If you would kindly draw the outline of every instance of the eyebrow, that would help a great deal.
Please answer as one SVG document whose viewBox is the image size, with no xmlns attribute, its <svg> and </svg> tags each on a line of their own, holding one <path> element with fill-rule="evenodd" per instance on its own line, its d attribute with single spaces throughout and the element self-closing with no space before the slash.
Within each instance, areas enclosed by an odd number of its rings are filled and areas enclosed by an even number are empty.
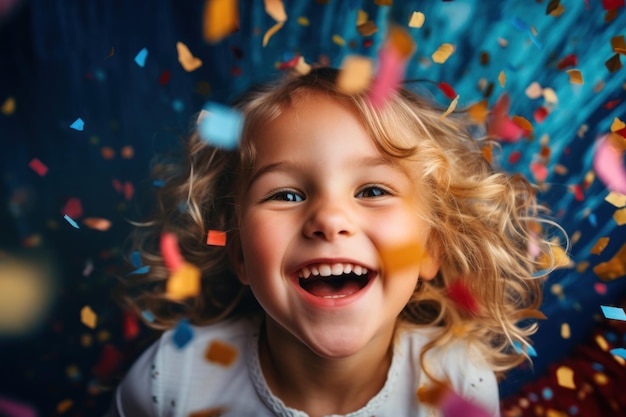
<svg viewBox="0 0 626 417">
<path fill-rule="evenodd" d="M 261 177 L 269 173 L 278 172 L 286 172 L 297 169 L 301 165 L 290 161 L 282 161 L 264 166 L 254 172 L 248 181 L 247 180 L 246 190 L 249 190 L 252 185 Z M 370 156 L 372 157 L 367 157 L 356 159 L 350 164 L 356 167 L 366 167 L 370 168 L 374 167 L 383 166 L 389 167 L 406 175 L 407 173 L 400 166 L 381 156 Z"/>
</svg>

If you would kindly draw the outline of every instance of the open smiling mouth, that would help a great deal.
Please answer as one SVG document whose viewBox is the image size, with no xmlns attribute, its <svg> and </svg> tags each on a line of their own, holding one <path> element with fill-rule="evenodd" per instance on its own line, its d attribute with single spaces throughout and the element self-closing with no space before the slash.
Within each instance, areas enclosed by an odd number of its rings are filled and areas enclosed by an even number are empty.
<svg viewBox="0 0 626 417">
<path fill-rule="evenodd" d="M 368 284 L 370 275 L 367 269 L 358 265 L 343 263 L 335 264 L 318 264 L 305 267 L 298 271 L 298 277 L 299 285 L 307 292 L 317 297 L 326 298 L 342 298 L 353 294 L 361 290 Z"/>
</svg>

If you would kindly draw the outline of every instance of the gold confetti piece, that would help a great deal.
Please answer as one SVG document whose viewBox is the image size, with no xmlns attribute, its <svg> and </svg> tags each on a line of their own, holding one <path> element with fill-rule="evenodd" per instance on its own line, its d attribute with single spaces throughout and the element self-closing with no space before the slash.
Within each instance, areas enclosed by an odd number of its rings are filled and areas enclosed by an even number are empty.
<svg viewBox="0 0 626 417">
<path fill-rule="evenodd" d="M 578 263 L 576 267 L 576 271 L 579 273 L 583 273 L 588 269 L 589 265 L 590 265 L 588 261 L 583 261 L 579 263 Z"/>
<path fill-rule="evenodd" d="M 372 80 L 374 68 L 374 63 L 370 58 L 362 56 L 350 55 L 344 59 L 339 73 L 337 79 L 337 85 L 340 89 L 348 94 L 354 94 L 362 92 L 368 88 Z"/>
<path fill-rule="evenodd" d="M 600 348 L 605 351 L 608 351 L 609 347 L 608 343 L 607 342 L 602 335 L 596 335 L 594 339 Z"/>
<path fill-rule="evenodd" d="M 201 288 L 201 271 L 195 266 L 184 261 L 182 265 L 178 270 L 171 274 L 166 283 L 166 292 L 168 296 L 176 300 L 181 300 L 189 297 L 193 297 L 197 295 Z"/>
<path fill-rule="evenodd" d="M 309 73 L 311 70 L 311 65 L 310 65 L 305 61 L 304 57 L 300 56 L 296 65 L 294 69 L 297 73 L 301 75 L 305 75 Z"/>
<path fill-rule="evenodd" d="M 569 76 L 570 80 L 570 83 L 577 84 L 581 85 L 584 84 L 582 73 L 580 70 L 576 69 L 570 69 L 566 70 L 566 72 Z"/>
<path fill-rule="evenodd" d="M 470 117 L 473 122 L 477 124 L 481 124 L 485 123 L 489 114 L 488 105 L 488 100 L 482 100 L 475 103 L 470 106 L 467 110 Z"/>
<path fill-rule="evenodd" d="M 310 22 L 308 18 L 304 16 L 302 16 L 297 19 L 298 24 L 299 24 L 302 26 L 309 26 L 310 24 Z"/>
<path fill-rule="evenodd" d="M 619 54 L 615 54 L 605 62 L 605 65 L 610 73 L 613 73 L 621 69 L 623 66 L 621 62 L 620 56 Z"/>
<path fill-rule="evenodd" d="M 220 417 L 226 413 L 227 409 L 218 407 L 219 408 L 213 408 L 194 412 L 188 415 L 188 417 Z"/>
<path fill-rule="evenodd" d="M 97 316 L 90 306 L 84 306 L 81 310 L 81 322 L 86 326 L 92 329 L 96 328 L 97 322 Z"/>
<path fill-rule="evenodd" d="M 596 383 L 600 385 L 605 385 L 608 383 L 608 379 L 606 375 L 603 373 L 596 373 L 593 378 Z"/>
<path fill-rule="evenodd" d="M 16 102 L 14 98 L 15 97 L 8 97 L 4 102 L 1 107 L 0 109 L 3 114 L 8 116 L 14 113 L 16 106 Z"/>
<path fill-rule="evenodd" d="M 283 22 L 279 22 L 267 30 L 263 37 L 262 45 L 263 47 L 267 46 L 268 43 L 271 37 L 277 32 L 281 29 L 284 23 Z"/>
<path fill-rule="evenodd" d="M 368 21 L 364 23 L 357 26 L 357 29 L 360 35 L 365 36 L 371 36 L 377 32 L 378 32 L 378 28 L 376 24 L 372 21 Z"/>
<path fill-rule="evenodd" d="M 69 410 L 73 405 L 73 401 L 70 399 L 65 399 L 58 404 L 56 408 L 58 414 L 63 414 Z"/>
<path fill-rule="evenodd" d="M 393 2 L 393 0 L 375 0 L 374 3 L 379 6 L 392 6 Z"/>
<path fill-rule="evenodd" d="M 421 28 L 423 25 L 425 21 L 425 15 L 421 12 L 414 11 L 411 16 L 408 26 L 412 28 Z"/>
<path fill-rule="evenodd" d="M 616 192 L 611 191 L 605 198 L 605 202 L 606 201 L 614 206 L 619 208 L 622 207 L 626 206 L 626 195 Z"/>
<path fill-rule="evenodd" d="M 110 228 L 112 224 L 109 220 L 102 218 L 84 218 L 83 223 L 88 227 L 97 230 L 102 231 L 106 231 Z"/>
<path fill-rule="evenodd" d="M 504 71 L 503 70 L 499 73 L 498 78 L 498 79 L 500 86 L 504 88 L 506 81 L 506 75 Z"/>
<path fill-rule="evenodd" d="M 551 292 L 555 295 L 559 296 L 563 296 L 564 295 L 562 285 L 558 284 L 553 284 L 551 287 Z"/>
<path fill-rule="evenodd" d="M 614 213 L 613 217 L 616 222 L 619 226 L 626 224 L 626 208 L 621 208 L 623 209 L 616 210 Z"/>
<path fill-rule="evenodd" d="M 176 47 L 178 55 L 178 60 L 181 65 L 185 71 L 190 72 L 194 71 L 202 66 L 202 61 L 198 58 L 193 55 L 185 44 L 181 42 L 177 42 Z"/>
<path fill-rule="evenodd" d="M 513 115 L 511 118 L 512 122 L 514 123 L 521 128 L 531 133 L 534 129 L 530 121 L 529 121 L 525 118 L 521 116 Z"/>
<path fill-rule="evenodd" d="M 360 25 L 365 24 L 368 20 L 369 16 L 367 12 L 361 9 L 360 8 L 357 12 L 357 18 L 356 25 L 357 27 Z"/>
<path fill-rule="evenodd" d="M 624 36 L 620 36 L 616 36 L 611 38 L 611 46 L 614 52 L 620 53 L 624 54 L 626 50 L 626 40 Z"/>
<path fill-rule="evenodd" d="M 566 10 L 564 5 L 560 4 L 557 7 L 548 14 L 554 17 L 560 17 L 565 11 Z"/>
<path fill-rule="evenodd" d="M 610 127 L 611 132 L 616 132 L 625 128 L 626 128 L 626 123 L 625 123 L 617 117 L 615 117 L 611 125 L 611 129 Z"/>
<path fill-rule="evenodd" d="M 533 319 L 546 320 L 547 318 L 544 313 L 539 310 L 535 309 L 523 309 L 511 315 L 514 322 L 517 322 L 522 320 Z"/>
<path fill-rule="evenodd" d="M 82 334 L 81 337 L 80 341 L 81 345 L 82 346 L 86 348 L 91 346 L 93 343 L 93 337 L 89 334 Z"/>
<path fill-rule="evenodd" d="M 626 245 L 625 243 L 610 260 L 606 262 L 600 263 L 593 268 L 593 271 L 598 277 L 604 281 L 610 281 L 623 276 L 626 275 Z"/>
<path fill-rule="evenodd" d="M 602 252 L 607 246 L 610 240 L 611 239 L 607 237 L 603 237 L 598 239 L 598 240 L 595 244 L 591 249 L 590 252 L 591 254 L 598 255 L 602 253 Z"/>
<path fill-rule="evenodd" d="M 203 17 L 203 36 L 206 41 L 212 43 L 218 42 L 238 29 L 239 23 L 238 0 L 206 0 Z"/>
<path fill-rule="evenodd" d="M 457 95 L 451 102 L 447 109 L 446 110 L 438 119 L 441 120 L 448 116 L 450 114 L 454 111 L 458 103 L 460 95 Z"/>
<path fill-rule="evenodd" d="M 536 99 L 542 96 L 543 94 L 543 90 L 539 83 L 537 82 L 533 82 L 526 88 L 525 93 L 530 99 Z"/>
<path fill-rule="evenodd" d="M 561 337 L 564 339 L 569 339 L 571 335 L 569 323 L 562 323 L 561 328 Z"/>
<path fill-rule="evenodd" d="M 287 19 L 287 15 L 285 11 L 284 5 L 282 0 L 264 0 L 266 13 L 272 17 L 275 21 L 280 22 L 285 22 Z"/>
<path fill-rule="evenodd" d="M 545 254 L 541 255 L 538 260 L 539 265 L 542 269 L 546 269 L 551 267 L 558 268 L 568 267 L 572 265 L 571 258 L 567 254 L 564 249 L 559 246 L 551 246 L 552 256 Z M 554 265 L 551 263 L 554 262 Z"/>
<path fill-rule="evenodd" d="M 332 37 L 332 41 L 336 44 L 340 46 L 345 46 L 346 42 L 345 41 L 340 35 L 336 34 L 335 33 Z"/>
<path fill-rule="evenodd" d="M 432 59 L 435 63 L 442 64 L 446 62 L 449 57 L 453 54 L 455 49 L 453 44 L 445 43 L 440 45 L 438 49 L 431 55 Z"/>
<path fill-rule="evenodd" d="M 219 364 L 227 367 L 233 364 L 237 358 L 238 354 L 237 349 L 233 346 L 224 342 L 217 340 L 213 340 L 209 345 L 205 353 L 206 360 L 210 362 Z"/>
<path fill-rule="evenodd" d="M 550 104 L 554 104 L 558 103 L 558 96 L 557 96 L 555 91 L 551 88 L 547 87 L 548 88 L 544 88 L 542 94 L 545 101 Z"/>
<path fill-rule="evenodd" d="M 556 370 L 556 374 L 558 385 L 562 387 L 572 389 L 577 389 L 573 379 L 574 377 L 574 371 L 568 367 L 563 365 Z"/>
</svg>

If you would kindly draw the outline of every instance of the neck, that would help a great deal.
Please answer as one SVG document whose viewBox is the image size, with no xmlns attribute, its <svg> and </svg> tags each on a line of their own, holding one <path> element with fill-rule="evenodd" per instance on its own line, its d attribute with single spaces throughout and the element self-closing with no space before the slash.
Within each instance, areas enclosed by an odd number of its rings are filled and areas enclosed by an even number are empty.
<svg viewBox="0 0 626 417">
<path fill-rule="evenodd" d="M 311 417 L 333 414 L 347 414 L 361 408 L 383 388 L 392 359 L 391 343 L 393 336 L 393 329 L 387 334 L 380 336 L 381 340 L 346 358 L 325 358 L 318 355 L 268 317 L 260 341 L 259 352 L 262 371 L 272 393 L 281 399 L 286 406 L 306 412 Z"/>
</svg>

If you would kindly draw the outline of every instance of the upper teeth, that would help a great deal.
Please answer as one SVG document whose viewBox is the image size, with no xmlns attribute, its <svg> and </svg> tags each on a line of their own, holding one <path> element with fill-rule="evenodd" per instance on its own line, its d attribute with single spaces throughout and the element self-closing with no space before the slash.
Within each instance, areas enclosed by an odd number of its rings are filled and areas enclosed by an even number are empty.
<svg viewBox="0 0 626 417">
<path fill-rule="evenodd" d="M 353 273 L 357 275 L 364 275 L 368 273 L 368 270 L 362 266 L 349 263 L 335 263 L 331 264 L 318 264 L 306 266 L 298 271 L 298 278 L 308 278 L 311 276 L 320 276 L 324 277 L 333 275 L 338 276 L 344 274 Z"/>
</svg>

